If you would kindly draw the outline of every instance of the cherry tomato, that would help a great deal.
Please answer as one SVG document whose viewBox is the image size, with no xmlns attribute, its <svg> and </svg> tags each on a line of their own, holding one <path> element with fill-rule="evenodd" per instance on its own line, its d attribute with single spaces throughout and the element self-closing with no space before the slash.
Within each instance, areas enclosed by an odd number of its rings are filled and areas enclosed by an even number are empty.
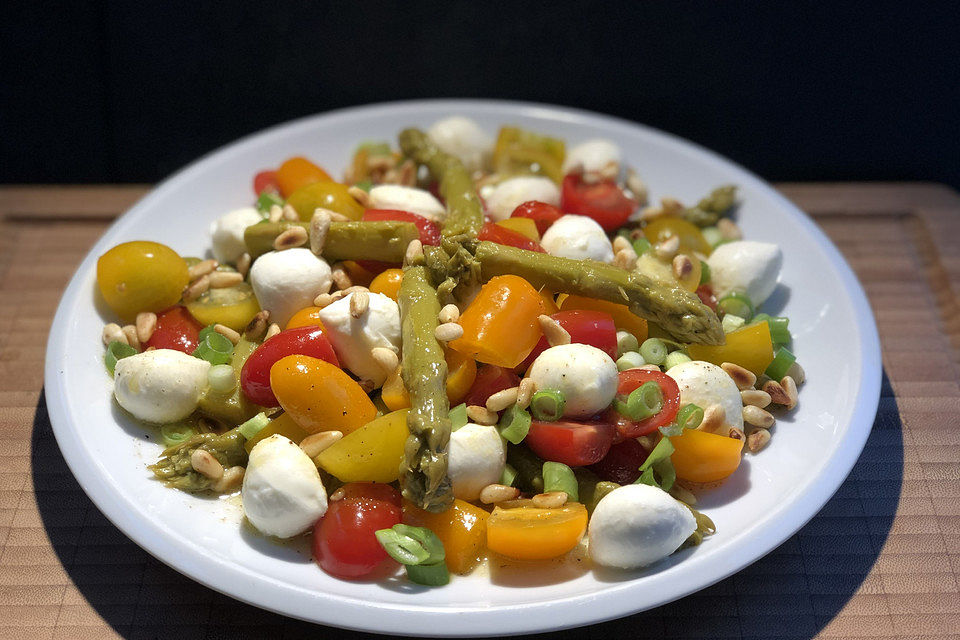
<svg viewBox="0 0 960 640">
<path fill-rule="evenodd" d="M 304 157 L 297 156 L 287 159 L 275 172 L 274 179 L 282 196 L 287 198 L 300 188 L 318 182 L 333 182 L 332 177 L 323 169 Z M 309 220 L 309 216 L 305 219 Z"/>
<path fill-rule="evenodd" d="M 620 435 L 625 438 L 634 438 L 651 433 L 660 427 L 668 424 L 674 420 L 680 405 L 680 393 L 676 382 L 664 372 L 641 369 L 631 369 L 619 373 L 618 396 L 626 396 L 647 381 L 654 381 L 659 385 L 663 396 L 663 406 L 660 412 L 648 418 L 638 421 L 634 421 L 620 414 L 611 408 L 605 415 L 614 422 Z"/>
<path fill-rule="evenodd" d="M 680 253 L 691 254 L 698 252 L 708 256 L 712 253 L 712 247 L 706 240 L 697 226 L 677 216 L 662 216 L 652 220 L 645 226 L 643 231 L 646 238 L 654 245 L 675 236 L 678 237 L 680 245 Z"/>
<path fill-rule="evenodd" d="M 608 314 L 600 311 L 582 310 L 559 311 L 549 316 L 559 323 L 570 335 L 572 343 L 587 344 L 602 350 L 616 361 L 617 355 L 617 347 L 616 328 L 613 318 Z M 550 346 L 545 337 L 541 338 L 531 353 L 516 370 L 520 372 L 525 371 L 540 354 Z"/>
<path fill-rule="evenodd" d="M 400 492 L 389 484 L 376 482 L 352 482 L 344 485 L 340 488 L 343 492 L 343 499 L 364 497 L 372 499 L 379 500 L 402 507 L 402 500 Z"/>
<path fill-rule="evenodd" d="M 397 302 L 399 290 L 403 277 L 403 273 L 402 269 L 396 268 L 389 268 L 377 275 L 371 283 L 369 288 L 372 293 L 381 293 L 387 296 Z"/>
<path fill-rule="evenodd" d="M 637 202 L 626 196 L 613 180 L 604 180 L 594 183 L 584 183 L 581 174 L 571 173 L 564 177 L 562 185 L 561 208 L 564 212 L 591 217 L 607 231 L 612 231 L 623 225 L 637 207 Z"/>
<path fill-rule="evenodd" d="M 590 470 L 604 480 L 612 481 L 622 485 L 631 484 L 637 480 L 641 474 L 639 470 L 640 465 L 646 460 L 648 453 L 635 438 L 629 438 L 621 442 L 612 445 L 606 456 L 597 463 L 590 466 Z"/>
<path fill-rule="evenodd" d="M 151 338 L 146 342 L 145 347 L 154 347 L 158 349 L 175 349 L 191 355 L 197 347 L 199 339 L 199 331 L 204 327 L 191 316 L 185 307 L 177 305 L 157 314 L 157 323 Z"/>
<path fill-rule="evenodd" d="M 440 226 L 435 222 L 421 215 L 405 211 L 382 209 L 367 209 L 361 218 L 365 221 L 390 221 L 411 222 L 415 224 L 419 230 L 421 243 L 425 245 L 439 245 L 441 236 Z"/>
<path fill-rule="evenodd" d="M 482 241 L 490 241 L 499 244 L 514 247 L 531 251 L 545 253 L 545 251 L 540 244 L 519 233 L 492 222 L 486 222 L 481 229 L 477 237 Z"/>
<path fill-rule="evenodd" d="M 117 245 L 102 255 L 97 262 L 97 282 L 99 290 L 109 307 L 126 322 L 132 322 L 139 312 L 157 312 L 177 303 L 189 280 L 187 263 L 171 248 L 159 243 L 147 241 L 132 241 Z"/>
<path fill-rule="evenodd" d="M 711 308 L 716 313 L 718 309 L 718 302 L 713 292 L 711 285 L 707 284 L 703 284 L 696 289 L 696 293 L 700 299 L 702 303 Z"/>
<path fill-rule="evenodd" d="M 327 361 L 301 354 L 284 356 L 270 368 L 270 386 L 279 404 L 301 428 L 311 434 L 326 431 L 340 430 L 346 438 L 375 419 L 377 415 L 377 408 L 359 383 L 337 366 Z"/>
<path fill-rule="evenodd" d="M 389 528 L 401 522 L 402 511 L 398 504 L 375 497 L 360 495 L 331 502 L 326 513 L 314 526 L 313 545 L 313 558 L 324 571 L 339 578 L 348 579 L 362 578 L 373 572 L 385 561 L 392 561 L 374 535 L 377 530 Z"/>
<path fill-rule="evenodd" d="M 511 214 L 511 217 L 520 217 L 532 219 L 536 223 L 537 229 L 541 236 L 545 233 L 547 229 L 563 215 L 563 212 L 558 208 L 547 203 L 536 201 L 528 201 L 517 206 Z"/>
<path fill-rule="evenodd" d="M 586 531 L 588 520 L 586 508 L 581 503 L 569 502 L 558 508 L 548 509 L 537 508 L 532 503 L 513 508 L 495 507 L 487 521 L 487 545 L 490 550 L 507 557 L 522 560 L 543 560 L 562 556 L 576 547 Z"/>
<path fill-rule="evenodd" d="M 279 187 L 276 181 L 276 172 L 272 170 L 264 170 L 256 174 L 253 181 L 253 185 L 254 193 L 258 196 L 266 191 L 275 192 L 279 192 Z"/>
<path fill-rule="evenodd" d="M 524 441 L 535 454 L 544 460 L 560 462 L 572 467 L 592 465 L 603 459 L 610 449 L 616 431 L 613 425 L 607 422 L 582 422 L 565 421 L 553 422 L 533 421 Z"/>
<path fill-rule="evenodd" d="M 484 364 L 478 367 L 475 379 L 463 401 L 468 405 L 484 406 L 488 398 L 495 393 L 519 385 L 520 379 L 515 373 L 509 370 L 495 365 Z"/>
<path fill-rule="evenodd" d="M 270 368 L 279 360 L 290 355 L 306 355 L 324 360 L 339 367 L 339 362 L 329 340 L 320 326 L 305 326 L 285 330 L 261 344 L 247 359 L 241 371 L 240 383 L 242 391 L 250 401 L 263 406 L 277 406 L 278 402 L 270 386 Z"/>
<path fill-rule="evenodd" d="M 319 327 L 325 329 L 318 313 L 323 309 L 315 306 L 308 306 L 295 313 L 287 323 L 285 329 L 291 329 L 303 327 Z"/>
<path fill-rule="evenodd" d="M 681 435 L 669 438 L 675 449 L 671 457 L 678 478 L 692 482 L 711 484 L 721 481 L 733 473 L 740 465 L 743 441 L 713 433 L 703 431 L 687 429 Z"/>
</svg>

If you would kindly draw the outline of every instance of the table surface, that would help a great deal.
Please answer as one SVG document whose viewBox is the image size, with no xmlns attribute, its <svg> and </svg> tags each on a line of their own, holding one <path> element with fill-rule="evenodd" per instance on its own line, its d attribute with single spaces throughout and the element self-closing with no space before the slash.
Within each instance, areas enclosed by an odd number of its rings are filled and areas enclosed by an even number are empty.
<svg viewBox="0 0 960 640">
<path fill-rule="evenodd" d="M 885 374 L 878 415 L 862 457 L 835 496 L 813 520 L 774 552 L 736 575 L 680 601 L 627 618 L 551 636 L 573 638 L 657 636 L 738 638 L 837 637 L 957 637 L 960 633 L 960 401 L 960 300 L 960 195 L 936 184 L 780 184 L 781 191 L 815 218 L 843 252 L 867 291 L 880 330 Z M 43 361 L 47 335 L 58 300 L 77 264 L 115 216 L 145 194 L 146 186 L 0 187 L 0 503 L 0 637 L 59 638 L 210 638 L 269 635 L 273 637 L 360 637 L 365 635 L 306 624 L 239 603 L 197 584 L 159 562 L 131 542 L 94 507 L 70 473 L 52 435 L 43 390 Z"/>
</svg>

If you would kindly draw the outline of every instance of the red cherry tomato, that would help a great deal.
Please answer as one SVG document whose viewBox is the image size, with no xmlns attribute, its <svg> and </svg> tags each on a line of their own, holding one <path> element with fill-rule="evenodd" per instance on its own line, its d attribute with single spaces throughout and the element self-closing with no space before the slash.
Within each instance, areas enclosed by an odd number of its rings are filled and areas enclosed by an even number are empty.
<svg viewBox="0 0 960 640">
<path fill-rule="evenodd" d="M 528 201 L 517 206 L 511 214 L 511 217 L 522 217 L 534 220 L 538 231 L 542 236 L 550 226 L 560 218 L 564 214 L 561 210 L 554 206 L 543 202 L 535 201 Z"/>
<path fill-rule="evenodd" d="M 604 180 L 594 183 L 585 183 L 580 174 L 572 173 L 565 176 L 562 186 L 561 201 L 561 208 L 564 212 L 591 217 L 607 231 L 612 231 L 623 225 L 637 207 L 637 202 L 626 196 L 613 180 Z"/>
<path fill-rule="evenodd" d="M 622 485 L 634 483 L 641 475 L 639 467 L 646 459 L 648 455 L 647 451 L 641 447 L 637 439 L 629 438 L 621 442 L 612 445 L 606 456 L 597 463 L 590 466 L 590 470 L 602 479 L 615 482 Z"/>
<path fill-rule="evenodd" d="M 415 224 L 419 230 L 421 243 L 424 245 L 439 245 L 441 236 L 440 226 L 435 222 L 421 215 L 409 212 L 397 210 L 377 209 L 369 209 L 364 212 L 362 220 L 367 221 L 392 221 L 411 222 Z"/>
<path fill-rule="evenodd" d="M 258 196 L 264 192 L 264 191 L 279 192 L 279 188 L 276 181 L 276 172 L 272 170 L 265 170 L 256 174 L 253 181 L 253 188 L 256 195 Z"/>
<path fill-rule="evenodd" d="M 612 316 L 604 312 L 588 310 L 570 310 L 554 313 L 550 317 L 558 322 L 570 335 L 572 343 L 587 344 L 603 350 L 616 361 L 617 355 L 617 347 L 616 328 Z M 549 345 L 545 337 L 541 338 L 530 354 L 516 370 L 518 372 L 525 372 L 532 363 Z"/>
<path fill-rule="evenodd" d="M 521 380 L 513 371 L 493 365 L 481 364 L 478 369 L 476 377 L 464 400 L 467 405 L 484 406 L 488 397 L 499 391 L 517 386 Z"/>
<path fill-rule="evenodd" d="M 383 562 L 388 561 L 389 557 L 374 535 L 377 530 L 389 528 L 401 522 L 402 509 L 396 504 L 372 497 L 351 497 L 331 502 L 326 513 L 314 526 L 313 543 L 313 558 L 323 570 L 336 577 L 346 579 L 364 578 L 378 568 Z"/>
<path fill-rule="evenodd" d="M 305 355 L 324 360 L 339 367 L 339 361 L 328 338 L 321 327 L 314 325 L 284 330 L 264 342 L 248 357 L 241 371 L 240 385 L 243 392 L 249 400 L 259 405 L 273 407 L 279 404 L 270 387 L 270 369 L 279 360 L 290 355 Z"/>
<path fill-rule="evenodd" d="M 178 305 L 167 309 L 157 314 L 157 324 L 151 337 L 144 346 L 144 348 L 151 347 L 158 349 L 174 349 L 190 354 L 197 348 L 199 339 L 199 332 L 203 327 L 184 307 Z"/>
<path fill-rule="evenodd" d="M 479 240 L 492 242 L 503 245 L 510 246 L 531 251 L 545 253 L 545 251 L 540 244 L 519 233 L 492 222 L 486 222 L 481 229 L 477 236 Z"/>
<path fill-rule="evenodd" d="M 712 287 L 708 284 L 703 284 L 696 289 L 696 293 L 700 299 L 702 303 L 711 308 L 716 313 L 718 309 L 718 302 L 713 292 Z"/>
<path fill-rule="evenodd" d="M 613 425 L 607 422 L 595 422 L 583 423 L 570 421 L 552 422 L 533 421 L 524 441 L 535 454 L 545 460 L 563 463 L 571 467 L 592 465 L 603 459 L 610 449 L 616 431 Z"/>
<path fill-rule="evenodd" d="M 663 396 L 663 406 L 660 412 L 644 420 L 634 421 L 611 408 L 605 414 L 606 418 L 614 422 L 620 435 L 625 438 L 634 438 L 651 433 L 660 427 L 672 423 L 678 411 L 680 403 L 680 393 L 676 382 L 664 372 L 641 369 L 631 369 L 619 373 L 618 396 L 624 397 L 647 381 L 654 381 L 659 385 Z"/>
<path fill-rule="evenodd" d="M 392 486 L 384 483 L 364 482 L 351 482 L 340 487 L 343 493 L 343 499 L 364 497 L 383 501 L 398 506 L 402 506 L 402 501 L 400 492 Z"/>
</svg>

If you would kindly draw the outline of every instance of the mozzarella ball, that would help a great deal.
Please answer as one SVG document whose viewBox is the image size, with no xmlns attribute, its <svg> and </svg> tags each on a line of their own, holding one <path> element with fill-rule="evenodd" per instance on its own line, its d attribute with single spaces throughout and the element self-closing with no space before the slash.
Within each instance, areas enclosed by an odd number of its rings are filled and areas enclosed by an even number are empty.
<svg viewBox="0 0 960 640">
<path fill-rule="evenodd" d="M 370 354 L 375 347 L 389 348 L 400 355 L 401 333 L 399 308 L 396 302 L 384 294 L 369 293 L 368 310 L 357 319 L 350 314 L 350 301 L 356 294 L 352 293 L 320 310 L 318 314 L 341 364 L 361 379 L 373 381 L 377 388 L 381 386 L 390 372 L 385 371 Z"/>
<path fill-rule="evenodd" d="M 315 465 L 308 455 L 289 439 L 279 434 L 274 434 L 258 442 L 250 452 L 241 490 L 242 506 L 247 519 L 263 534 L 284 538 L 288 538 L 306 531 L 327 511 L 327 495 L 322 481 Z"/>
<path fill-rule="evenodd" d="M 469 172 L 473 172 L 483 169 L 492 153 L 494 145 L 494 139 L 490 136 L 474 121 L 468 118 L 460 116 L 451 116 L 435 122 L 427 131 L 428 136 L 440 150 L 458 158 Z"/>
<path fill-rule="evenodd" d="M 497 184 L 484 197 L 487 212 L 495 222 L 509 218 L 516 207 L 527 201 L 538 201 L 556 206 L 560 205 L 560 191 L 556 184 L 548 178 L 536 176 L 520 176 L 505 180 Z"/>
<path fill-rule="evenodd" d="M 499 482 L 506 463 L 506 449 L 503 440 L 495 427 L 470 423 L 451 433 L 448 452 L 448 474 L 451 480 L 454 497 L 468 501 L 478 500 L 482 489 L 488 485 Z"/>
<path fill-rule="evenodd" d="M 712 288 L 718 298 L 735 291 L 743 292 L 756 307 L 762 304 L 774 291 L 782 264 L 782 252 L 776 244 L 742 240 L 723 244 L 716 248 L 707 261 L 710 268 Z"/>
<path fill-rule="evenodd" d="M 294 313 L 305 307 L 310 306 L 317 295 L 328 292 L 332 283 L 330 266 L 323 259 L 316 256 L 307 248 L 294 248 L 281 251 L 272 251 L 258 257 L 251 267 L 249 274 L 250 282 L 261 308 L 270 311 L 270 321 L 284 327 Z"/>
<path fill-rule="evenodd" d="M 715 403 L 724 409 L 726 416 L 722 428 L 717 433 L 726 434 L 731 427 L 743 429 L 743 406 L 740 392 L 732 378 L 719 367 L 711 363 L 702 361 L 689 361 L 672 367 L 665 373 L 676 381 L 680 391 L 680 405 L 695 404 L 703 410 Z"/>
<path fill-rule="evenodd" d="M 549 254 L 573 259 L 588 259 L 604 262 L 612 262 L 614 255 L 611 243 L 603 229 L 595 220 L 586 216 L 568 214 L 559 218 L 544 234 L 541 240 L 541 245 Z"/>
<path fill-rule="evenodd" d="M 222 263 L 234 263 L 247 249 L 244 239 L 244 233 L 247 227 L 261 221 L 263 217 L 254 207 L 249 207 L 231 211 L 211 223 L 210 230 L 212 238 L 212 250 L 214 258 Z"/>
<path fill-rule="evenodd" d="M 208 384 L 207 375 L 211 365 L 206 361 L 173 349 L 157 349 L 140 353 L 118 360 L 115 367 L 114 393 L 119 405 L 140 420 L 160 424 L 172 423 L 187 417 L 197 408 L 200 398 Z"/>
<path fill-rule="evenodd" d="M 380 185 L 372 188 L 369 193 L 369 209 L 387 209 L 404 211 L 417 214 L 438 222 L 442 221 L 446 215 L 446 210 L 439 200 L 426 190 L 411 187 L 396 185 Z"/>
<path fill-rule="evenodd" d="M 559 391 L 565 399 L 564 416 L 581 418 L 591 416 L 605 409 L 615 399 L 618 383 L 618 372 L 615 362 L 604 351 L 589 345 L 575 343 L 550 347 L 539 355 L 530 366 L 527 376 L 535 382 L 537 389 L 551 389 Z"/>
<path fill-rule="evenodd" d="M 621 160 L 620 150 L 615 143 L 607 139 L 592 139 L 575 146 L 568 150 L 563 165 L 564 176 L 578 168 L 587 173 L 592 173 L 604 171 L 611 165 L 617 169 L 614 173 L 618 173 Z"/>
<path fill-rule="evenodd" d="M 697 528 L 696 521 L 689 509 L 659 488 L 641 484 L 632 484 L 617 488 L 602 498 L 597 505 L 589 522 L 589 552 L 592 559 L 600 565 L 628 569 L 643 567 L 655 563 L 673 553 Z"/>
</svg>

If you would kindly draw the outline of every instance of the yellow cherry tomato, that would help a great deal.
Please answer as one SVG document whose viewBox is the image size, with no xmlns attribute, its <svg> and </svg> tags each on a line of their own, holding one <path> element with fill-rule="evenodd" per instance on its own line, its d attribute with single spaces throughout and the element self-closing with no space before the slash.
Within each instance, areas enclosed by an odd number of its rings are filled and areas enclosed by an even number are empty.
<svg viewBox="0 0 960 640">
<path fill-rule="evenodd" d="M 726 335 L 726 344 L 718 346 L 711 346 L 695 344 L 691 344 L 688 349 L 689 355 L 695 360 L 703 360 L 718 365 L 727 362 L 739 365 L 751 371 L 758 376 L 762 374 L 773 360 L 774 356 L 773 346 L 768 323 L 760 322 L 748 325 Z"/>
<path fill-rule="evenodd" d="M 555 300 L 555 294 L 549 290 L 544 288 L 539 291 L 540 296 L 542 297 L 545 305 L 544 314 L 548 315 L 552 315 L 560 310 L 556 301 Z"/>
<path fill-rule="evenodd" d="M 376 407 L 357 382 L 338 367 L 323 360 L 302 355 L 291 355 L 278 360 L 270 369 L 270 385 L 280 405 L 300 427 L 311 434 L 323 431 L 337 430 L 347 434 L 355 431 L 375 418 L 377 413 Z"/>
<path fill-rule="evenodd" d="M 445 352 L 445 358 L 448 369 L 446 383 L 447 397 L 452 406 L 460 403 L 474 383 L 477 372 L 476 361 L 465 355 L 448 348 Z M 381 390 L 381 398 L 386 406 L 393 411 L 410 407 L 410 399 L 402 380 L 401 369 L 399 366 L 393 373 L 388 376 Z"/>
<path fill-rule="evenodd" d="M 705 239 L 697 226 L 681 218 L 672 216 L 662 216 L 649 222 L 643 230 L 645 236 L 653 245 L 674 236 L 679 236 L 681 253 L 688 253 L 699 252 L 705 255 L 709 256 L 712 251 L 710 244 Z"/>
<path fill-rule="evenodd" d="M 398 294 L 403 275 L 402 269 L 396 268 L 392 268 L 384 271 L 377 275 L 370 284 L 370 291 L 374 293 L 381 293 L 388 296 L 395 301 L 398 299 Z"/>
<path fill-rule="evenodd" d="M 333 182 L 314 182 L 298 189 L 288 197 L 287 202 L 296 210 L 302 221 L 310 221 L 316 208 L 324 208 L 342 214 L 352 220 L 360 220 L 365 210 L 348 192 L 347 186 Z"/>
<path fill-rule="evenodd" d="M 517 217 L 515 218 L 509 218 L 495 223 L 510 230 L 518 233 L 533 241 L 540 242 L 540 235 L 537 229 L 535 221 L 529 218 Z"/>
<path fill-rule="evenodd" d="M 245 282 L 232 287 L 210 289 L 194 301 L 186 304 L 188 310 L 193 317 L 203 325 L 221 324 L 237 331 L 244 329 L 259 311 L 260 307 L 251 286 Z"/>
<path fill-rule="evenodd" d="M 558 508 L 547 509 L 524 505 L 512 508 L 495 507 L 487 521 L 487 545 L 490 550 L 507 557 L 522 560 L 541 560 L 562 556 L 576 547 L 586 530 L 588 519 L 587 509 L 581 503 L 568 503 Z"/>
<path fill-rule="evenodd" d="M 723 480 L 734 472 L 740 464 L 743 441 L 736 439 L 704 431 L 686 429 L 681 436 L 672 436 L 670 440 L 675 449 L 671 457 L 678 478 L 697 483 L 713 483 Z"/>
<path fill-rule="evenodd" d="M 403 500 L 403 522 L 408 525 L 428 528 L 436 534 L 443 544 L 445 553 L 445 561 L 449 570 L 457 575 L 466 575 L 479 563 L 485 552 L 487 532 L 486 525 L 489 513 L 479 507 L 456 498 L 451 508 L 439 513 L 432 513 L 418 508 L 411 502 Z"/>
<path fill-rule="evenodd" d="M 500 129 L 493 154 L 492 161 L 495 172 L 501 175 L 508 176 L 528 174 L 537 174 L 546 176 L 558 183 L 563 179 L 562 165 L 565 155 L 565 144 L 563 140 L 542 135 L 511 126 L 505 126 Z"/>
<path fill-rule="evenodd" d="M 626 305 L 617 304 L 612 302 L 575 295 L 566 295 L 559 301 L 560 311 L 577 310 L 586 310 L 599 311 L 609 314 L 613 319 L 617 329 L 631 333 L 642 343 L 648 336 L 648 324 L 646 320 L 632 313 Z"/>
<path fill-rule="evenodd" d="M 318 326 L 325 330 L 325 328 L 320 318 L 319 313 L 322 309 L 315 306 L 308 306 L 295 313 L 287 323 L 284 329 L 289 329 L 307 326 Z"/>
<path fill-rule="evenodd" d="M 176 304 L 189 280 L 187 263 L 172 249 L 160 243 L 145 241 L 132 241 L 115 246 L 100 257 L 97 263 L 97 281 L 99 289 L 108 306 L 125 322 L 132 322 L 139 312 L 157 312 Z"/>
<path fill-rule="evenodd" d="M 296 423 L 289 414 L 284 413 L 269 422 L 266 426 L 245 442 L 244 446 L 248 454 L 258 442 L 272 435 L 278 434 L 283 436 L 298 444 L 309 434 Z"/>
<path fill-rule="evenodd" d="M 702 271 L 702 267 L 700 259 L 693 255 L 689 255 L 684 254 L 689 259 L 689 263 L 684 263 L 685 270 L 676 278 L 680 287 L 688 291 L 693 292 L 699 287 Z M 672 275 L 676 275 L 675 270 Z"/>
<path fill-rule="evenodd" d="M 398 479 L 400 466 L 404 456 L 404 446 L 409 433 L 406 421 L 408 410 L 395 411 L 373 420 L 349 434 L 320 453 L 315 460 L 320 467 L 343 482 L 375 482 L 388 483 Z"/>
<path fill-rule="evenodd" d="M 275 173 L 275 180 L 282 195 L 286 198 L 303 187 L 318 182 L 332 182 L 333 178 L 324 170 L 306 158 L 298 156 L 290 158 L 283 163 Z"/>
<path fill-rule="evenodd" d="M 545 312 L 545 302 L 538 292 L 524 279 L 514 275 L 496 276 L 486 283 L 461 316 L 459 322 L 464 331 L 462 337 L 449 343 L 450 348 L 470 356 L 478 361 L 512 369 L 521 363 L 532 350 L 542 334 L 537 317 Z"/>
<path fill-rule="evenodd" d="M 401 368 L 399 365 L 392 374 L 388 375 L 381 389 L 381 399 L 388 409 L 395 411 L 402 409 L 409 408 L 411 405 L 408 393 L 402 381 Z"/>
</svg>

